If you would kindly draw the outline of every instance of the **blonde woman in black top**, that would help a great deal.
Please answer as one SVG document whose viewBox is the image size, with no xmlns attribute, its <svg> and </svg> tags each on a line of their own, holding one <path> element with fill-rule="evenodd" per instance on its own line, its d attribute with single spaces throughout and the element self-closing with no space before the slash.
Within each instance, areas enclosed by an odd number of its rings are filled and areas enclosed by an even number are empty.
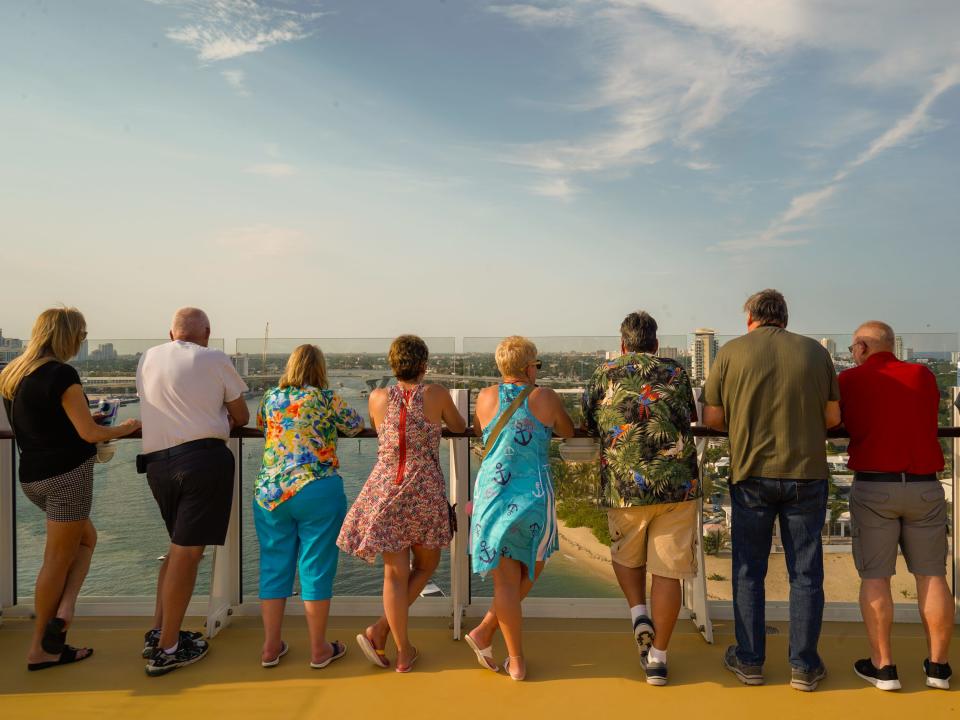
<svg viewBox="0 0 960 720">
<path fill-rule="evenodd" d="M 47 515 L 44 560 L 37 578 L 35 593 L 35 628 L 27 659 L 29 671 L 83 660 L 92 654 L 92 649 L 66 646 L 66 632 L 74 616 L 76 601 L 90 565 L 97 535 L 89 516 L 92 500 L 93 463 L 96 452 L 95 443 L 122 437 L 140 428 L 140 422 L 132 419 L 112 428 L 99 426 L 90 413 L 77 371 L 65 362 L 76 355 L 87 333 L 83 314 L 73 308 L 57 308 L 44 311 L 36 321 L 26 350 L 0 373 L 0 391 L 20 451 L 19 472 L 23 493 Z"/>
</svg>

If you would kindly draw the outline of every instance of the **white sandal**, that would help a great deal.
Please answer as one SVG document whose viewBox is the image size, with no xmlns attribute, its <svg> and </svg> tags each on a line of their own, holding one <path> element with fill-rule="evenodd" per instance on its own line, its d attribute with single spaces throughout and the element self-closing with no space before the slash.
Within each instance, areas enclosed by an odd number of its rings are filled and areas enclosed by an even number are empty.
<svg viewBox="0 0 960 720">
<path fill-rule="evenodd" d="M 483 667 L 494 672 L 499 672 L 499 667 L 492 659 L 493 657 L 492 646 L 481 649 L 474 639 L 468 633 L 464 636 L 466 642 L 475 653 L 478 663 Z"/>
<path fill-rule="evenodd" d="M 510 667 L 510 656 L 504 661 L 504 669 L 513 681 L 523 681 L 526 676 L 526 666 L 524 661 L 524 668 L 522 674 L 515 675 L 511 672 Z M 522 656 L 520 656 L 516 659 L 523 660 Z"/>
</svg>

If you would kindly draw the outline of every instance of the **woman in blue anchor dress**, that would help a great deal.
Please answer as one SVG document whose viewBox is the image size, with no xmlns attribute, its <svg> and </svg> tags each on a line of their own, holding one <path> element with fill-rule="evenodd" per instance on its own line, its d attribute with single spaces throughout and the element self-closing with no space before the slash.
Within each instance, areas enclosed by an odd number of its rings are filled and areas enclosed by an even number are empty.
<svg viewBox="0 0 960 720">
<path fill-rule="evenodd" d="M 472 569 L 479 574 L 493 573 L 494 601 L 482 622 L 465 637 L 482 666 L 495 671 L 499 668 L 492 660 L 491 644 L 498 627 L 503 631 L 509 655 L 505 668 L 513 679 L 520 680 L 525 676 L 521 631 L 521 601 L 531 589 L 546 560 L 558 547 L 555 499 L 550 474 L 548 451 L 551 433 L 567 438 L 573 435 L 573 424 L 558 394 L 549 388 L 535 387 L 504 426 L 481 465 L 474 489 L 471 528 Z M 504 382 L 480 391 L 477 399 L 475 425 L 482 432 L 485 443 L 500 417 L 528 385 L 535 385 L 539 362 L 536 346 L 526 338 L 511 336 L 501 342 L 496 351 L 496 361 Z"/>
</svg>

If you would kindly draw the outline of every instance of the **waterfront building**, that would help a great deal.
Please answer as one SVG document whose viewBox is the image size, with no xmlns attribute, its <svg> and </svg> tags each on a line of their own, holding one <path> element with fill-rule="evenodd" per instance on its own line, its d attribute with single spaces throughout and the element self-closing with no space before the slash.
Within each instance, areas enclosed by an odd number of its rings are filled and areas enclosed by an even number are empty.
<svg viewBox="0 0 960 720">
<path fill-rule="evenodd" d="M 820 341 L 821 346 L 825 348 L 828 352 L 831 357 L 836 357 L 837 351 L 837 346 L 836 341 L 831 338 L 822 338 Z"/>
<path fill-rule="evenodd" d="M 249 375 L 249 355 L 242 353 L 231 355 L 231 361 L 238 374 L 245 377 Z"/>
<path fill-rule="evenodd" d="M 691 376 L 695 383 L 702 383 L 706 381 L 710 369 L 719 349 L 715 331 L 708 328 L 699 328 L 694 331 L 694 338 L 691 348 Z"/>
<path fill-rule="evenodd" d="M 896 334 L 895 339 L 895 355 L 898 360 L 905 360 L 904 345 L 902 336 Z"/>
<path fill-rule="evenodd" d="M 20 339 L 12 338 L 3 338 L 2 329 L 0 329 L 0 363 L 6 364 L 22 353 L 23 349 L 23 343 Z"/>
</svg>

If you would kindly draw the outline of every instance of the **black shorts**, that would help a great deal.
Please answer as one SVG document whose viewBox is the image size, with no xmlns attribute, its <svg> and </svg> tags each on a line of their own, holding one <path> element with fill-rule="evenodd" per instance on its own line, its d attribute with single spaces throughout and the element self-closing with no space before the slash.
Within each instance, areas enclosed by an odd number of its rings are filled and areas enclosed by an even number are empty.
<svg viewBox="0 0 960 720">
<path fill-rule="evenodd" d="M 233 496 L 235 461 L 233 454 L 225 445 L 214 447 L 201 447 L 169 459 L 153 460 L 147 467 L 147 481 L 160 510 L 172 542 L 181 546 L 221 545 L 225 542 Z"/>
</svg>

